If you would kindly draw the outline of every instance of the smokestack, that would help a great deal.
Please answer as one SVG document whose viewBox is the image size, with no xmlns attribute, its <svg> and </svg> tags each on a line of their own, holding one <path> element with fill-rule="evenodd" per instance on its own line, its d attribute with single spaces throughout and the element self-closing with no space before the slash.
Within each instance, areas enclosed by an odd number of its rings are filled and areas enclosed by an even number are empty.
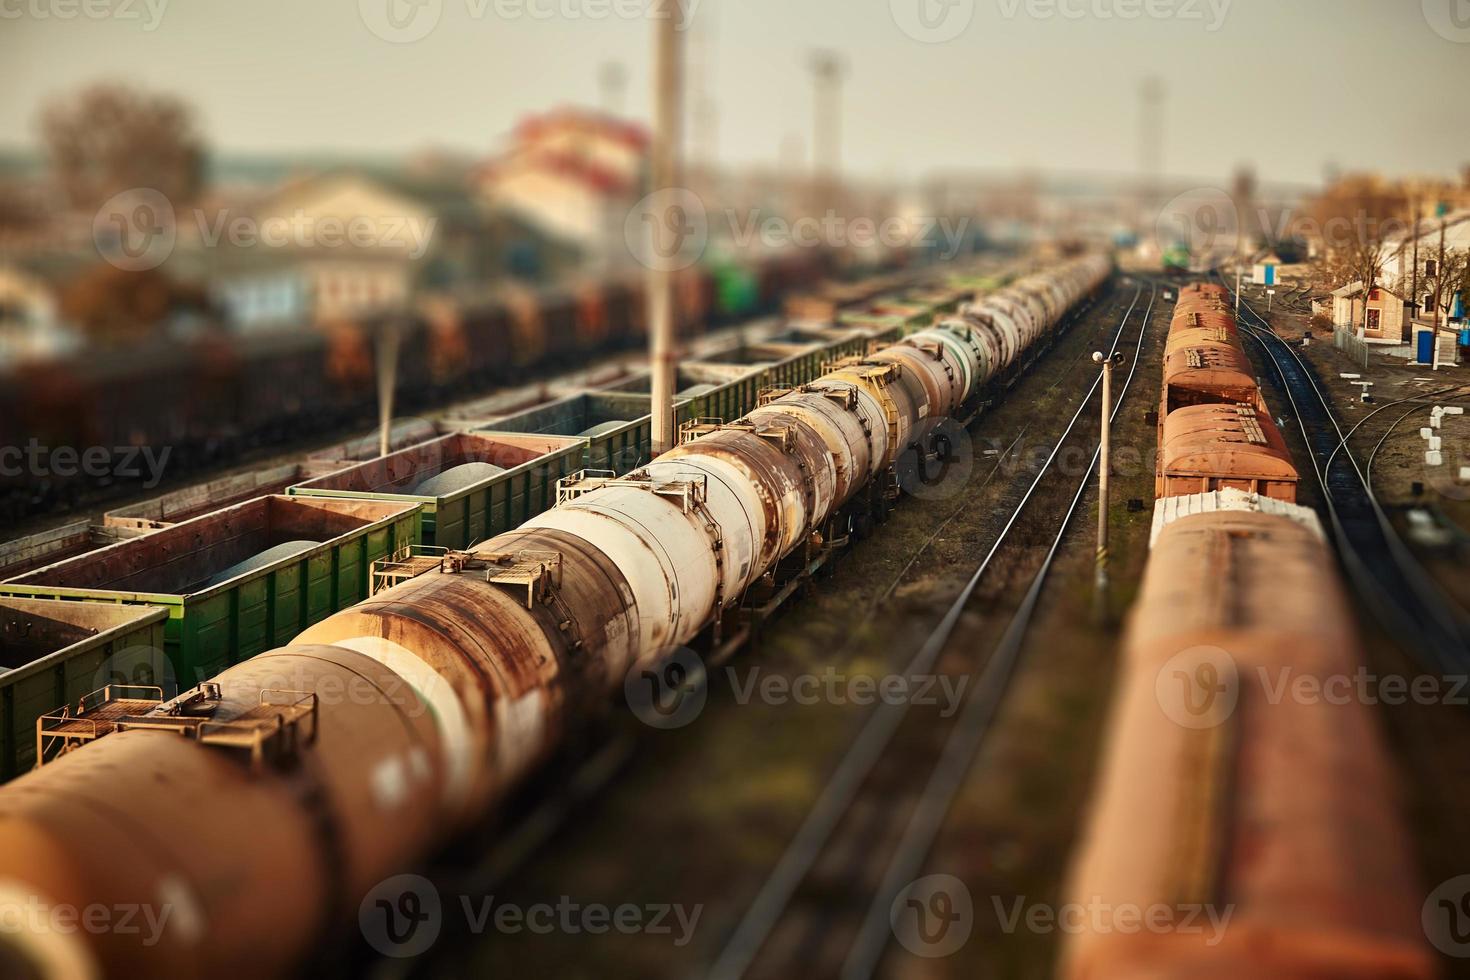
<svg viewBox="0 0 1470 980">
<path fill-rule="evenodd" d="M 845 63 L 840 53 L 828 50 L 813 51 L 810 62 L 815 88 L 815 115 L 813 141 L 817 211 L 837 208 L 840 184 L 841 152 L 841 86 L 845 76 Z"/>
<path fill-rule="evenodd" d="M 1158 76 L 1147 76 L 1140 85 L 1140 128 L 1139 132 L 1140 148 L 1141 200 L 1145 215 L 1151 215 L 1160 204 L 1160 187 L 1164 166 L 1164 127 L 1163 108 L 1166 95 L 1166 86 Z"/>
</svg>

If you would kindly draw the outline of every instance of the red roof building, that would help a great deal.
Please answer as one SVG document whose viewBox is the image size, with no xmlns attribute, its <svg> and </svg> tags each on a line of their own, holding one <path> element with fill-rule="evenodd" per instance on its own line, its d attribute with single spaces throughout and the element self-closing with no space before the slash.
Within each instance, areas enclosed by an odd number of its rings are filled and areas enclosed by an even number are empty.
<svg viewBox="0 0 1470 980">
<path fill-rule="evenodd" d="M 506 210 L 548 236 L 572 244 L 593 260 L 617 261 L 627 253 L 623 245 L 623 225 L 630 210 L 646 191 L 649 135 L 641 126 L 594 111 L 565 107 L 525 119 L 514 129 L 507 152 L 482 166 L 474 178 L 479 191 L 490 207 Z"/>
</svg>

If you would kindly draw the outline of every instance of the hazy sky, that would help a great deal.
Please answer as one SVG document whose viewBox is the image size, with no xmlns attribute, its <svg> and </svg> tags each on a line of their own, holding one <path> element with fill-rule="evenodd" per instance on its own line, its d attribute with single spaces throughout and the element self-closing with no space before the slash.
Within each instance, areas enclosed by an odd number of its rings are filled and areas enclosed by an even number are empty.
<svg viewBox="0 0 1470 980">
<path fill-rule="evenodd" d="M 1155 71 L 1169 82 L 1165 167 L 1170 173 L 1215 176 L 1251 159 L 1265 180 L 1317 181 L 1329 160 L 1344 168 L 1452 174 L 1470 157 L 1470 0 L 700 0 L 693 19 L 713 55 L 707 71 L 718 106 L 720 151 L 730 162 L 776 162 L 782 139 L 795 132 L 808 142 L 814 111 L 806 60 L 815 45 L 843 50 L 851 63 L 843 124 L 846 165 L 867 174 L 915 177 L 936 169 L 1034 167 L 1125 172 L 1138 165 L 1137 92 L 1139 77 Z M 652 23 L 644 16 L 622 16 L 653 0 L 0 0 L 0 145 L 31 144 L 41 101 L 103 76 L 176 92 L 193 102 L 215 147 L 250 151 L 338 150 L 395 153 L 431 142 L 485 151 L 524 113 L 564 102 L 596 103 L 599 64 L 617 58 L 629 68 L 629 113 L 647 114 Z M 410 44 L 385 42 L 369 25 L 394 37 L 429 32 Z M 927 44 L 912 35 L 954 38 Z"/>
</svg>

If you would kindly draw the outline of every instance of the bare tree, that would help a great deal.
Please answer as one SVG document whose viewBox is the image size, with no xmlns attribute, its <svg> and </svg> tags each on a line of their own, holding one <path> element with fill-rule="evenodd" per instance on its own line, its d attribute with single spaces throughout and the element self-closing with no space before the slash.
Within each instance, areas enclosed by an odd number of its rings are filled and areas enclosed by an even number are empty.
<svg viewBox="0 0 1470 980">
<path fill-rule="evenodd" d="M 1442 314 L 1445 322 L 1453 312 L 1456 295 L 1470 296 L 1465 290 L 1470 283 L 1470 252 L 1448 249 L 1438 253 L 1433 266 L 1433 274 L 1424 273 L 1420 285 L 1431 299 L 1435 315 L 1435 327 L 1439 326 Z"/>
<path fill-rule="evenodd" d="M 1359 325 L 1360 335 L 1367 330 L 1368 298 L 1382 283 L 1389 240 L 1409 231 L 1408 204 L 1402 192 L 1379 184 L 1370 177 L 1353 177 L 1339 181 L 1313 202 L 1309 209 L 1321 239 L 1321 250 L 1314 264 L 1314 278 L 1321 289 L 1332 290 L 1357 281 L 1363 284 L 1362 320 Z"/>
<path fill-rule="evenodd" d="M 136 343 L 158 335 L 164 322 L 171 314 L 192 310 L 202 315 L 209 314 L 209 301 L 200 289 L 174 282 L 160 270 L 126 271 L 102 261 L 88 268 L 64 285 L 60 297 L 61 312 L 67 320 L 78 325 L 91 342 L 104 346 Z"/>
<path fill-rule="evenodd" d="M 143 92 L 124 85 L 106 83 L 94 85 L 47 107 L 42 114 L 42 134 L 56 179 L 72 206 L 90 211 L 121 191 L 137 188 L 155 189 L 177 205 L 193 200 L 201 187 L 204 156 L 203 142 L 197 130 L 192 109 L 171 96 Z"/>
<path fill-rule="evenodd" d="M 40 201 L 17 186 L 0 184 L 0 234 L 9 231 L 28 231 L 44 226 L 45 210 Z"/>
</svg>

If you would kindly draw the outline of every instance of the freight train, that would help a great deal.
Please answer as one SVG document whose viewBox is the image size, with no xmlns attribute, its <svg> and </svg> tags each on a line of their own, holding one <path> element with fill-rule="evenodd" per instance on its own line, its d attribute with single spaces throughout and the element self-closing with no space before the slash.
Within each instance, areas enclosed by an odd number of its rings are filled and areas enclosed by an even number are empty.
<svg viewBox="0 0 1470 980">
<path fill-rule="evenodd" d="M 1087 913 L 1065 947 L 1061 975 L 1070 980 L 1161 980 L 1258 976 L 1420 980 L 1438 975 L 1420 924 L 1421 904 L 1388 756 L 1368 707 L 1360 699 L 1333 694 L 1362 664 L 1347 602 L 1315 512 L 1294 504 L 1295 473 L 1249 367 L 1223 288 L 1206 285 L 1183 288 L 1173 319 L 1164 372 L 1155 542 L 1125 639 L 1099 784 L 1068 889 L 1070 903 Z M 1317 696 L 1296 694 L 1302 679 L 1320 685 Z"/>
<path fill-rule="evenodd" d="M 170 472 L 183 472 L 235 457 L 242 449 L 281 443 L 371 418 L 375 407 L 375 339 L 390 319 L 377 317 L 360 324 L 343 322 L 258 336 L 208 335 L 189 341 L 159 341 L 128 349 L 52 363 L 26 364 L 0 376 L 0 448 L 37 449 L 148 447 L 157 453 L 167 447 Z M 634 275 L 557 289 L 502 291 L 493 296 L 432 299 L 413 315 L 390 318 L 398 337 L 397 402 L 408 409 L 511 383 L 645 342 L 643 279 Z M 778 309 L 783 295 L 817 285 L 825 269 L 820 256 L 775 256 L 752 266 L 697 267 L 680 272 L 677 287 L 681 323 L 692 329 Z M 126 470 L 83 474 L 75 466 L 9 467 L 0 470 L 0 523 L 55 507 L 70 507 L 96 489 L 135 480 Z"/>
<path fill-rule="evenodd" d="M 842 361 L 809 385 L 769 393 L 762 406 L 734 423 L 695 425 L 680 446 L 621 479 L 585 474 L 563 481 L 557 507 L 470 551 L 446 554 L 434 568 L 312 626 L 287 645 L 234 666 L 202 686 L 161 704 L 126 691 L 80 707 L 74 719 L 80 746 L 0 790 L 0 905 L 172 910 L 157 934 L 35 928 L 0 933 L 0 963 L 37 978 L 277 976 L 299 967 L 324 935 L 354 917 L 365 894 L 489 811 L 586 715 L 601 709 L 635 672 L 654 668 L 682 645 L 705 642 L 778 586 L 792 567 L 851 535 L 864 515 L 897 496 L 906 460 L 931 453 L 930 437 L 943 419 L 966 416 L 1010 380 L 1025 355 L 1110 277 L 1110 260 L 1091 255 L 1024 279 L 889 347 Z"/>
</svg>

